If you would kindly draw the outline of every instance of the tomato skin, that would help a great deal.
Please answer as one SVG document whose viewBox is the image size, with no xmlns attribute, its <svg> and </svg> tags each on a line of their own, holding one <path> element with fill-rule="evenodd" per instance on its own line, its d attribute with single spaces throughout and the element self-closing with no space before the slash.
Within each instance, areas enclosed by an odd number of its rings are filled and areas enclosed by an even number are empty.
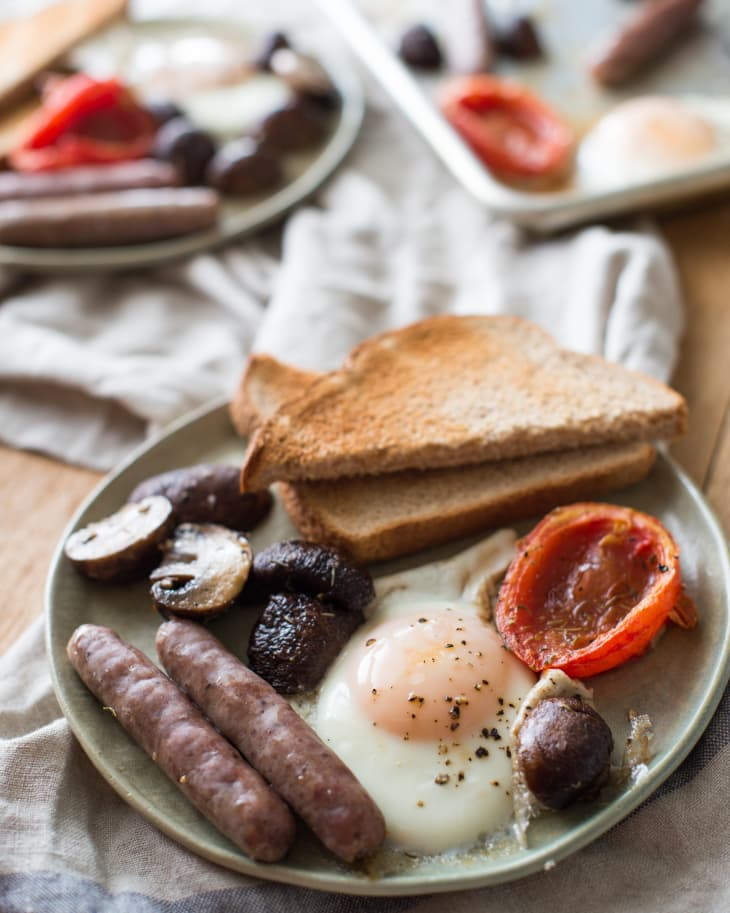
<svg viewBox="0 0 730 913">
<path fill-rule="evenodd" d="M 570 165 L 575 141 L 573 133 L 556 112 L 526 88 L 485 74 L 452 79 L 444 86 L 439 99 L 442 113 L 473 149 L 491 171 L 508 178 L 539 178 L 560 176 L 566 173 Z"/>
<path fill-rule="evenodd" d="M 555 509 L 518 543 L 519 553 L 510 566 L 500 589 L 495 616 L 498 628 L 507 646 L 535 672 L 555 667 L 576 678 L 589 677 L 611 669 L 645 652 L 682 597 L 678 550 L 671 536 L 657 519 L 626 507 L 586 502 Z M 582 619 L 587 629 L 577 637 L 563 625 L 560 612 L 569 617 L 571 607 L 560 602 L 561 595 L 573 593 L 566 582 L 582 572 L 584 556 L 593 556 L 593 566 L 588 559 L 589 572 L 601 583 L 607 567 L 600 567 L 604 551 L 607 565 L 616 562 L 623 573 L 632 573 L 642 589 L 622 616 L 602 629 L 598 620 Z M 550 599 L 557 603 L 555 619 L 544 615 Z M 593 596 L 600 604 L 600 588 Z"/>
<path fill-rule="evenodd" d="M 116 79 L 96 80 L 85 74 L 75 74 L 65 79 L 54 80 L 23 141 L 9 155 L 10 166 L 20 171 L 43 171 L 83 164 L 96 164 L 140 158 L 150 151 L 156 128 L 153 119 L 134 99 L 126 87 Z"/>
</svg>

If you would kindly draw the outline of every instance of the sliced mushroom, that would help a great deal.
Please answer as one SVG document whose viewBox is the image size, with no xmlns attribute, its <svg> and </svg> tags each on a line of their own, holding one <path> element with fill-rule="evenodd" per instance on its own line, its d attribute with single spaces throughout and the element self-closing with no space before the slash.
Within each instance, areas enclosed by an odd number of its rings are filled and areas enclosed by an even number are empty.
<svg viewBox="0 0 730 913">
<path fill-rule="evenodd" d="M 197 618 L 214 616 L 227 609 L 240 593 L 247 580 L 252 561 L 252 552 L 246 537 L 219 525 L 184 523 L 177 527 L 172 538 L 166 545 L 163 563 L 150 574 L 152 595 L 158 608 L 179 616 Z"/>
<path fill-rule="evenodd" d="M 335 87 L 326 70 L 315 58 L 294 51 L 290 48 L 283 47 L 274 51 L 269 60 L 269 66 L 272 72 L 283 80 L 296 94 L 309 95 L 319 97 L 329 97 L 335 94 Z"/>
<path fill-rule="evenodd" d="M 249 594 L 253 600 L 277 593 L 298 593 L 321 598 L 351 612 L 361 612 L 374 597 L 374 587 L 371 575 L 367 570 L 351 562 L 336 549 L 298 540 L 290 540 L 273 544 L 255 555 Z"/>
<path fill-rule="evenodd" d="M 121 509 L 110 516 L 76 531 L 68 539 L 65 545 L 65 554 L 78 570 L 86 576 L 99 581 L 116 582 L 130 581 L 144 577 L 160 558 L 160 545 L 170 533 L 173 523 L 173 508 L 168 499 L 161 496 L 150 496 L 132 504 L 125 504 Z"/>
</svg>

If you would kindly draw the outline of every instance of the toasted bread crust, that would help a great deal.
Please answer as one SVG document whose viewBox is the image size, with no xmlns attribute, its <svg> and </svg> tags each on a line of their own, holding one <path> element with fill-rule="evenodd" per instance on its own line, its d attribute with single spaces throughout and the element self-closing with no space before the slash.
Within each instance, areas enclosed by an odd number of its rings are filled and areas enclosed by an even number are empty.
<svg viewBox="0 0 730 913">
<path fill-rule="evenodd" d="M 594 499 L 642 480 L 649 472 L 656 456 L 654 448 L 644 443 L 591 448 L 468 467 L 420 472 L 409 471 L 376 477 L 279 484 L 278 490 L 289 516 L 305 538 L 342 549 L 357 561 L 369 562 L 394 558 L 536 515 L 573 500 Z"/>
<path fill-rule="evenodd" d="M 254 353 L 249 359 L 229 408 L 232 423 L 238 434 L 245 437 L 250 435 L 284 403 L 304 393 L 313 381 L 323 375 L 313 372 L 309 372 L 281 362 L 272 356 L 262 353 Z"/>
<path fill-rule="evenodd" d="M 463 316 L 441 315 L 371 338 L 355 348 L 342 369 L 311 379 L 305 393 L 281 405 L 258 429 L 248 447 L 242 471 L 243 488 L 262 488 L 276 480 L 297 481 L 468 465 L 609 443 L 673 438 L 686 431 L 686 404 L 681 396 L 662 383 L 601 358 L 560 349 L 549 335 L 530 322 L 511 316 Z"/>
</svg>

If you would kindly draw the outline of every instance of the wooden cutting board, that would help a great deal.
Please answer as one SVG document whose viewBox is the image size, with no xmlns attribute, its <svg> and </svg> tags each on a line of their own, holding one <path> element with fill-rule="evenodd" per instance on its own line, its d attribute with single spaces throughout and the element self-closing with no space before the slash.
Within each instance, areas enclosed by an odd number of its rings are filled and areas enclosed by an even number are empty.
<svg viewBox="0 0 730 913">
<path fill-rule="evenodd" d="M 125 11 L 126 0 L 63 0 L 42 9 L 33 15 L 25 18 L 9 20 L 0 23 L 0 111 L 6 110 L 21 99 L 31 86 L 38 73 L 50 66 L 77 44 Z"/>
</svg>

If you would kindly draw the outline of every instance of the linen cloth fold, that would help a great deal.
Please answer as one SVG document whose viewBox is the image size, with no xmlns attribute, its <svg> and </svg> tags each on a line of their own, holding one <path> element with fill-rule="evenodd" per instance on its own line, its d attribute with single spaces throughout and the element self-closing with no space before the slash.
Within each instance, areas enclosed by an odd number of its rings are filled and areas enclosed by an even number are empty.
<svg viewBox="0 0 730 913">
<path fill-rule="evenodd" d="M 513 313 L 537 321 L 568 347 L 602 354 L 665 380 L 671 376 L 682 327 L 682 306 L 673 265 L 663 242 L 644 224 L 621 231 L 595 226 L 547 240 L 532 240 L 510 225 L 492 218 L 460 189 L 377 90 L 370 86 L 368 112 L 362 136 L 345 165 L 311 205 L 299 210 L 285 225 L 280 252 L 271 241 L 246 240 L 177 265 L 138 274 L 32 279 L 7 276 L 0 312 L 0 439 L 98 468 L 110 468 L 147 436 L 196 405 L 234 389 L 249 350 L 267 351 L 304 368 L 335 367 L 352 346 L 370 334 L 435 313 Z M 589 847 L 548 871 L 510 884 L 445 896 L 382 899 L 343 897 L 254 880 L 217 868 L 172 842 L 125 804 L 97 774 L 70 732 L 53 695 L 40 619 L 0 661 L 0 909 L 5 913 L 97 913 L 220 913 L 238 910 L 376 913 L 494 910 L 527 913 L 561 908 L 565 913 L 725 911 L 730 908 L 727 762 L 730 720 L 727 697 L 691 757 L 649 802 Z M 332 40 L 326 28 L 316 40 Z"/>
</svg>

